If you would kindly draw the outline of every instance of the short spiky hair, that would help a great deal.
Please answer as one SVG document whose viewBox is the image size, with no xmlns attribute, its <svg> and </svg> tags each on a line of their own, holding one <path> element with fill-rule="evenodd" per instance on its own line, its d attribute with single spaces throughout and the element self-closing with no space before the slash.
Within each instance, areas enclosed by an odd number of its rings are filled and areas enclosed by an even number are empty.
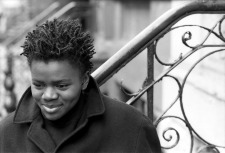
<svg viewBox="0 0 225 153">
<path fill-rule="evenodd" d="M 23 46 L 21 46 L 23 49 L 23 53 L 20 54 L 27 57 L 28 64 L 31 65 L 32 60 L 42 60 L 46 62 L 53 60 L 68 60 L 72 63 L 78 64 L 82 72 L 90 72 L 93 66 L 92 62 L 89 60 L 93 57 L 94 51 L 93 40 L 88 32 L 83 32 L 82 27 L 78 20 L 63 20 L 55 19 L 51 21 L 47 21 L 41 25 L 36 27 L 36 29 L 31 32 L 27 33 L 26 39 Z"/>
</svg>

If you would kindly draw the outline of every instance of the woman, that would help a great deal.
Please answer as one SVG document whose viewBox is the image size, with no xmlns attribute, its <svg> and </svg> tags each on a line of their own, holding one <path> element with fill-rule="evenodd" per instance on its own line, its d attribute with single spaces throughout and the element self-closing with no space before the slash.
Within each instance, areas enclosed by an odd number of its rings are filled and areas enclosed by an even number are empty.
<svg viewBox="0 0 225 153">
<path fill-rule="evenodd" d="M 23 152 L 44 152 L 48 153 L 53 152 L 58 152 L 109 153 L 130 153 L 134 152 L 139 153 L 161 153 L 160 145 L 155 128 L 150 120 L 134 108 L 123 103 L 114 100 L 101 94 L 95 80 L 90 76 L 90 72 L 93 66 L 91 59 L 94 53 L 93 40 L 87 32 L 83 32 L 78 20 L 59 20 L 55 19 L 52 21 L 48 21 L 41 26 L 37 26 L 33 32 L 28 33 L 23 47 L 23 51 L 22 55 L 26 56 L 30 68 L 31 76 L 31 87 L 28 88 L 22 97 L 15 112 L 6 117 L 0 124 L 0 152 L 14 152 L 18 153 Z"/>
</svg>

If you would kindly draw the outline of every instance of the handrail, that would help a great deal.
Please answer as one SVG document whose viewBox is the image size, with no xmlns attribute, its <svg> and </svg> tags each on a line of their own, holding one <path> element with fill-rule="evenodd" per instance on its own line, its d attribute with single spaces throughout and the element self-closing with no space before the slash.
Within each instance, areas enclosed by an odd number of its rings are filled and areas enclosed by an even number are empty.
<svg viewBox="0 0 225 153">
<path fill-rule="evenodd" d="M 61 5 L 60 4 L 59 2 L 55 2 L 53 3 L 43 11 L 27 23 L 26 24 L 22 31 L 19 34 L 14 37 L 7 39 L 3 43 L 4 46 L 8 46 L 13 43 L 27 32 L 27 30 L 32 28 L 36 24 L 42 20 L 57 8 Z"/>
<path fill-rule="evenodd" d="M 75 7 L 76 6 L 76 2 L 71 2 L 69 3 L 62 8 L 57 12 L 55 14 L 48 18 L 48 20 L 53 20 L 51 19 L 57 18 L 61 16 L 71 9 Z"/>
<path fill-rule="evenodd" d="M 68 11 L 76 6 L 76 2 L 71 2 L 69 3 L 64 6 L 59 10 L 49 17 L 48 16 L 47 20 L 51 20 L 55 18 L 58 18 L 64 14 Z M 20 42 L 24 40 L 22 40 L 18 41 L 15 45 L 15 46 L 19 46 L 17 45 L 22 43 Z M 32 28 L 34 26 L 33 24 Z"/>
<path fill-rule="evenodd" d="M 213 14 L 218 13 L 225 13 L 225 1 L 197 0 L 199 1 L 193 1 L 169 10 L 165 14 L 160 17 L 154 22 L 147 27 L 135 37 L 130 41 L 115 54 L 108 60 L 96 70 L 91 74 L 96 80 L 97 81 L 99 85 L 101 85 L 105 82 L 130 61 L 137 55 L 145 49 L 148 45 L 152 43 L 156 40 L 163 36 L 168 29 L 178 21 L 183 18 L 189 15 L 194 14 L 200 13 L 205 14 L 209 13 Z"/>
</svg>

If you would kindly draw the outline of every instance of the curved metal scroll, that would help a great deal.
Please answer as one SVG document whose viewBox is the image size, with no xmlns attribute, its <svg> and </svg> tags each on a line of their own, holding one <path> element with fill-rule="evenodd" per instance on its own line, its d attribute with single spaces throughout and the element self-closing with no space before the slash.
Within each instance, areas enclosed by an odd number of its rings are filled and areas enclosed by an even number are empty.
<svg viewBox="0 0 225 153">
<path fill-rule="evenodd" d="M 166 63 L 161 60 L 160 59 L 157 55 L 157 53 L 155 50 L 155 57 L 157 61 L 161 64 L 167 66 L 171 66 L 166 70 L 154 81 L 151 84 L 147 85 L 137 93 L 136 92 L 133 96 L 127 103 L 130 104 L 134 103 L 137 99 L 145 93 L 148 89 L 153 88 L 154 85 L 168 76 L 174 79 L 177 83 L 179 87 L 179 91 L 177 96 L 175 99 L 167 109 L 160 115 L 155 122 L 156 128 L 160 122 L 164 121 L 164 119 L 173 118 L 179 119 L 185 123 L 189 131 L 191 140 L 190 152 L 194 151 L 193 150 L 193 145 L 194 141 L 193 138 L 194 136 L 201 140 L 206 146 L 202 149 L 199 151 L 206 149 L 211 149 L 215 151 L 216 152 L 221 152 L 217 149 L 220 148 L 224 148 L 225 150 L 225 146 L 218 145 L 211 143 L 205 139 L 194 129 L 189 121 L 184 108 L 183 103 L 183 90 L 187 79 L 189 75 L 196 66 L 197 65 L 203 60 L 209 56 L 216 53 L 225 51 L 225 40 L 221 28 L 222 30 L 221 25 L 224 20 L 225 20 L 225 16 L 223 16 L 211 29 L 204 27 L 196 25 L 187 25 L 171 28 L 169 32 L 176 29 L 184 27 L 196 26 L 205 30 L 209 32 L 208 33 L 201 43 L 194 46 L 189 45 L 187 41 L 191 40 L 192 33 L 189 31 L 185 32 L 182 37 L 182 41 L 185 46 L 191 49 L 191 50 L 184 55 L 183 56 L 179 56 L 175 61 L 175 62 L 170 63 Z M 169 75 L 170 72 L 176 67 L 184 61 L 190 56 L 193 56 L 194 53 L 204 48 L 210 48 L 221 48 L 223 49 L 218 49 L 214 51 L 211 51 L 202 57 L 196 62 L 193 65 L 185 76 L 182 84 L 180 83 L 178 79 L 174 76 Z M 170 127 L 166 129 L 165 129 L 163 133 L 163 139 L 169 142 L 174 138 L 172 136 L 166 139 L 165 134 L 169 131 L 173 130 L 176 134 L 176 142 L 172 145 L 168 147 L 163 147 L 162 145 L 162 148 L 167 149 L 171 149 L 175 147 L 176 147 L 180 140 L 180 136 L 178 131 L 174 128 Z M 173 106 L 178 100 L 180 101 L 180 105 L 183 117 L 183 119 L 177 116 L 166 116 L 167 111 L 171 109 Z M 205 44 L 206 40 L 212 35 L 213 35 L 221 41 L 224 43 L 222 44 L 215 45 L 211 44 Z M 218 33 L 214 31 L 216 27 L 219 27 Z"/>
<path fill-rule="evenodd" d="M 183 7 L 178 8 L 169 12 L 151 25 L 145 29 L 120 50 L 109 60 L 98 69 L 92 75 L 100 85 L 101 85 L 114 74 L 131 60 L 139 53 L 153 44 L 154 57 L 156 61 L 167 68 L 157 77 L 151 82 L 140 88 L 140 90 L 135 93 L 131 94 L 126 93 L 131 97 L 127 102 L 127 104 L 132 104 L 136 101 L 145 93 L 150 89 L 154 88 L 154 85 L 161 81 L 167 77 L 174 79 L 178 86 L 178 92 L 177 96 L 159 117 L 155 121 L 154 123 L 156 127 L 161 123 L 167 119 L 175 119 L 183 122 L 186 126 L 189 133 L 191 142 L 189 152 L 193 152 L 194 140 L 196 138 L 202 141 L 205 146 L 201 148 L 198 152 L 201 152 L 205 150 L 209 150 L 213 151 L 217 153 L 220 152 L 220 149 L 225 149 L 225 146 L 214 144 L 210 142 L 201 136 L 194 128 L 190 122 L 186 114 L 183 104 L 183 91 L 187 78 L 194 68 L 197 65 L 203 60 L 209 56 L 213 54 L 225 51 L 225 38 L 222 24 L 225 19 L 225 15 L 216 22 L 212 28 L 205 27 L 200 25 L 192 25 L 172 26 L 181 19 L 189 15 L 197 12 L 204 13 L 224 13 L 225 7 L 225 1 L 199 1 L 197 2 L 192 2 L 187 5 Z M 192 39 L 193 34 L 189 31 L 185 31 L 181 39 L 182 44 L 190 50 L 184 54 L 180 54 L 173 62 L 165 62 L 161 60 L 157 53 L 156 48 L 158 42 L 162 37 L 170 32 L 175 30 L 185 28 L 192 27 L 196 27 L 205 30 L 207 34 L 200 43 L 192 45 L 188 42 Z M 196 62 L 192 66 L 187 72 L 182 83 L 181 84 L 180 79 L 175 76 L 171 75 L 171 72 L 188 58 L 192 56 L 197 52 L 206 48 L 215 49 L 214 51 L 210 51 Z M 170 149 L 174 148 L 179 144 L 181 136 L 178 130 L 173 127 L 168 127 L 162 131 L 162 137 L 166 142 L 170 142 L 175 139 L 174 144 L 167 146 L 162 146 L 163 149 Z M 180 104 L 180 107 L 182 115 L 181 117 L 177 116 L 167 115 L 167 113 L 176 103 Z M 206 43 L 210 36 L 212 35 L 216 38 L 221 41 L 221 44 L 208 44 Z M 175 137 L 171 135 L 167 135 L 169 131 L 173 131 L 175 133 Z"/>
</svg>

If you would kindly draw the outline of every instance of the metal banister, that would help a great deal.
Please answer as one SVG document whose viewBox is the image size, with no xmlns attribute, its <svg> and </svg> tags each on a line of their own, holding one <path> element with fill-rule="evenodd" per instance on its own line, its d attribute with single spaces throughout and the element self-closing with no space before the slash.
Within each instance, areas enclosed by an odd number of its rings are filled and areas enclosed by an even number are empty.
<svg viewBox="0 0 225 153">
<path fill-rule="evenodd" d="M 36 24 L 41 21 L 52 12 L 60 6 L 60 3 L 59 2 L 55 2 L 53 3 L 43 11 L 31 20 L 24 25 L 24 27 L 22 31 L 17 35 L 11 38 L 7 39 L 2 43 L 4 46 L 8 46 L 14 43 L 26 33 L 27 33 L 27 29 L 28 30 L 35 26 L 35 24 Z"/>
<path fill-rule="evenodd" d="M 47 19 L 50 20 L 51 20 L 55 18 L 58 18 L 64 14 L 68 11 L 76 6 L 76 2 L 71 2 L 69 3 L 62 8 L 57 12 Z"/>
<path fill-rule="evenodd" d="M 169 10 L 160 17 L 154 22 L 147 27 L 136 36 L 123 47 L 108 60 L 96 70 L 91 74 L 96 80 L 97 81 L 99 85 L 101 85 L 105 82 L 130 61 L 137 55 L 145 49 L 145 48 L 156 40 L 163 36 L 168 29 L 173 25 L 179 21 L 181 19 L 189 15 L 194 14 L 200 13 L 203 14 L 209 14 L 207 13 L 214 14 L 220 14 L 225 13 L 225 1 L 199 0 L 197 1 L 193 1 Z"/>
<path fill-rule="evenodd" d="M 67 12 L 76 6 L 76 2 L 71 2 L 67 4 L 61 8 L 53 14 L 48 17 L 47 20 L 51 20 L 55 18 L 58 18 L 62 16 Z M 19 41 L 14 45 L 16 46 L 20 45 L 20 43 L 21 45 L 23 40 L 21 40 Z M 33 24 L 32 23 L 31 28 L 35 26 L 35 24 Z M 46 16 L 47 18 L 47 15 Z"/>
</svg>

